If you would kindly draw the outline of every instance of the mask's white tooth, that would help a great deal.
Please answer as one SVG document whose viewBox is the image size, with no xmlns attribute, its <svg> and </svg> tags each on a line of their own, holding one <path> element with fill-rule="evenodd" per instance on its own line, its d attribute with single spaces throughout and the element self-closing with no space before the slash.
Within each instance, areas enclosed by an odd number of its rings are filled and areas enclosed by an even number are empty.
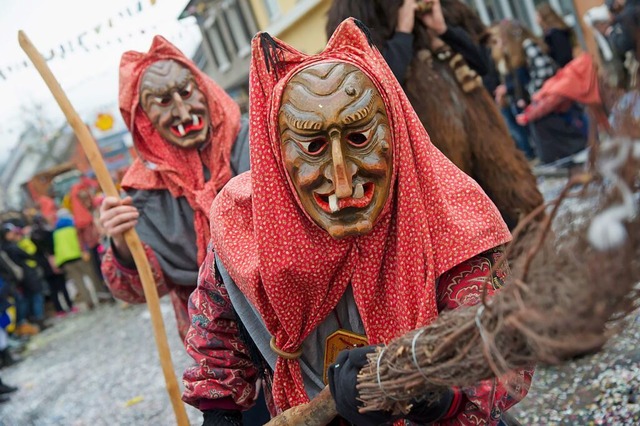
<svg viewBox="0 0 640 426">
<path fill-rule="evenodd" d="M 332 213 L 338 212 L 340 210 L 338 204 L 338 199 L 336 195 L 334 194 L 333 194 L 329 196 L 329 206 Z"/>
<path fill-rule="evenodd" d="M 357 199 L 364 197 L 364 189 L 362 184 L 360 183 L 358 183 L 355 188 L 352 198 Z"/>
<path fill-rule="evenodd" d="M 185 136 L 186 134 L 185 129 L 184 131 L 184 126 L 181 124 L 177 126 L 179 134 L 182 136 Z"/>
<path fill-rule="evenodd" d="M 194 126 L 198 126 L 199 124 L 199 117 L 197 115 L 193 114 L 192 117 L 193 124 Z"/>
</svg>

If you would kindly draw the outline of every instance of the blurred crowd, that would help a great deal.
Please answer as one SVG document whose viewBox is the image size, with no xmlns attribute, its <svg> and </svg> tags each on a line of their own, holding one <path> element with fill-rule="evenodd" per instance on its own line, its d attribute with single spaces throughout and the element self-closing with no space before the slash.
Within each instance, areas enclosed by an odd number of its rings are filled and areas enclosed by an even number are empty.
<svg viewBox="0 0 640 426">
<path fill-rule="evenodd" d="M 82 178 L 64 198 L 66 207 L 61 206 L 52 212 L 50 203 L 44 213 L 39 209 L 29 209 L 8 218 L 0 224 L 0 368 L 12 365 L 19 361 L 30 338 L 70 315 L 93 310 L 101 303 L 112 303 L 114 300 L 105 284 L 100 271 L 100 259 L 105 237 L 96 219 L 95 211 L 101 200 L 96 182 L 88 178 Z M 0 384 L 0 395 L 3 394 L 4 385 Z M 8 393 L 16 388 L 7 387 Z M 1 402 L 8 398 L 0 398 Z"/>
<path fill-rule="evenodd" d="M 596 115 L 590 117 L 585 112 L 585 106 L 593 106 L 602 98 L 605 109 L 602 113 L 606 115 L 607 103 L 620 92 L 634 88 L 638 68 L 636 39 L 640 15 L 640 3 L 636 0 L 607 0 L 604 5 L 590 9 L 582 19 L 592 30 L 598 46 L 597 64 L 593 62 L 593 57 L 581 51 L 576 34 L 548 3 L 537 6 L 537 22 L 543 31 L 542 37 L 537 37 L 523 24 L 514 20 L 504 20 L 492 26 L 488 44 L 495 67 L 484 77 L 486 87 L 493 93 L 516 144 L 534 164 L 549 164 L 571 168 L 574 164 L 572 155 L 586 148 L 590 119 L 598 120 L 600 125 L 607 121 Z M 598 65 L 602 70 L 596 78 Z M 603 85 L 597 78 L 604 80 Z"/>
</svg>

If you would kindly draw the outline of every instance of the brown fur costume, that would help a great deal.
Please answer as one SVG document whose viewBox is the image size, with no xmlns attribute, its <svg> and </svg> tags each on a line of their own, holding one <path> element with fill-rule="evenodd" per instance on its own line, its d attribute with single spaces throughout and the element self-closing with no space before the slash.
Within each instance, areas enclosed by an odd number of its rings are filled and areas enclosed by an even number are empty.
<svg viewBox="0 0 640 426">
<path fill-rule="evenodd" d="M 529 213 L 544 201 L 537 188 L 536 181 L 523 154 L 517 149 L 491 95 L 481 85 L 465 94 L 447 60 L 442 62 L 430 49 L 432 40 L 421 22 L 417 17 L 414 32 L 414 56 L 408 71 L 405 87 L 407 94 L 434 144 L 458 167 L 477 181 L 496 205 L 510 227 L 516 224 L 521 215 Z M 394 32 L 401 0 L 336 0 L 330 9 L 327 30 L 329 36 L 343 19 L 350 16 L 358 18 L 370 28 L 372 40 L 381 49 Z M 484 42 L 488 33 L 474 12 L 458 0 L 441 0 L 444 17 L 448 24 L 463 27 L 477 43 Z"/>
</svg>

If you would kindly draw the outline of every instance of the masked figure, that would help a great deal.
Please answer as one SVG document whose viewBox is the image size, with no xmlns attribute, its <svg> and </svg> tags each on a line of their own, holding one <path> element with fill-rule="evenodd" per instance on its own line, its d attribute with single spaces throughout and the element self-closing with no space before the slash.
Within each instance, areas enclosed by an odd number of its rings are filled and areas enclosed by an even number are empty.
<svg viewBox="0 0 640 426">
<path fill-rule="evenodd" d="M 259 377 L 272 397 L 272 414 L 308 401 L 329 383 L 342 417 L 357 425 L 378 424 L 399 419 L 382 412 L 364 416 L 358 415 L 354 376 L 336 374 L 334 361 L 343 348 L 360 347 L 350 365 L 362 365 L 365 354 L 377 345 L 431 322 L 443 311 L 479 301 L 482 278 L 502 255 L 501 246 L 511 237 L 498 212 L 478 185 L 443 156 L 434 146 L 388 66 L 354 20 L 344 21 L 322 53 L 308 57 L 264 33 L 254 37 L 250 78 L 251 170 L 231 180 L 214 201 L 211 212 L 212 250 L 208 252 L 197 289 L 191 296 L 190 313 L 193 320 L 186 340 L 187 350 L 198 363 L 184 373 L 186 391 L 182 399 L 204 411 L 206 425 L 239 425 L 239 413 L 252 405 Z M 432 401 L 419 404 L 407 417 L 411 421 L 473 424 L 473 418 L 497 424 L 502 412 L 516 402 L 497 381 L 489 381 L 469 390 L 445 389 Z M 499 270 L 489 291 L 498 288 L 507 271 Z M 518 372 L 526 385 L 531 372 Z"/>
<path fill-rule="evenodd" d="M 248 124 L 241 117 L 238 105 L 192 62 L 162 37 L 156 36 L 148 53 L 128 52 L 123 55 L 120 68 L 120 110 L 131 133 L 139 156 L 123 178 L 122 187 L 130 197 L 122 201 L 107 197 L 101 206 L 100 221 L 111 241 L 111 246 L 103 258 L 102 271 L 115 297 L 131 303 L 145 303 L 142 286 L 123 236 L 124 231 L 135 226 L 143 242 L 153 270 L 160 296 L 170 294 L 174 305 L 180 334 L 183 338 L 188 327 L 187 301 L 196 286 L 199 265 L 204 260 L 209 234 L 208 212 L 212 201 L 224 184 L 234 175 L 248 169 Z"/>
<path fill-rule="evenodd" d="M 73 219 L 81 245 L 85 251 L 89 253 L 92 266 L 95 271 L 96 282 L 99 287 L 95 290 L 108 294 L 108 290 L 105 288 L 101 273 L 100 264 L 100 255 L 99 251 L 102 238 L 102 233 L 94 216 L 94 195 L 98 185 L 97 181 L 83 176 L 80 181 L 72 186 L 70 192 L 70 202 Z"/>
<path fill-rule="evenodd" d="M 440 0 L 421 2 L 432 6 L 430 10 L 418 13 L 414 18 L 415 10 L 410 7 L 415 0 L 368 1 L 352 0 L 335 0 L 328 12 L 327 35 L 331 36 L 338 24 L 348 17 L 360 18 L 371 30 L 371 38 L 380 50 L 404 88 L 421 122 L 429 133 L 434 144 L 460 169 L 477 181 L 498 208 L 509 227 L 515 226 L 521 216 L 528 214 L 544 201 L 524 155 L 516 147 L 492 96 L 484 87 L 481 77 L 489 71 L 490 57 L 486 44 L 489 34 L 475 12 L 459 0 Z M 410 26 L 403 25 L 408 19 L 412 22 Z"/>
</svg>

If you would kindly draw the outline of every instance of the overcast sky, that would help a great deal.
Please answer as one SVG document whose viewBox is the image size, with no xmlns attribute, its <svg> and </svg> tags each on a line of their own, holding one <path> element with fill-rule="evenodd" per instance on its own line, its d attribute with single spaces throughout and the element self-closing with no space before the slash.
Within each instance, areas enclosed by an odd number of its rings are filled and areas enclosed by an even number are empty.
<svg viewBox="0 0 640 426">
<path fill-rule="evenodd" d="M 155 34 L 161 34 L 181 49 L 188 55 L 192 54 L 200 41 L 200 35 L 193 18 L 177 22 L 177 17 L 186 5 L 188 0 L 156 0 L 154 6 L 147 0 L 0 0 L 0 70 L 7 79 L 0 78 L 0 164 L 5 160 L 9 151 L 15 144 L 24 126 L 25 121 L 35 121 L 40 118 L 30 114 L 34 105 L 44 105 L 43 118 L 57 126 L 64 124 L 64 118 L 48 89 L 32 65 L 24 68 L 23 61 L 28 59 L 17 43 L 17 32 L 22 28 L 38 49 L 47 57 L 54 48 L 54 57 L 48 64 L 78 112 L 87 120 L 102 110 L 117 108 L 118 66 L 122 53 L 128 50 L 147 51 Z M 81 41 L 89 51 L 78 48 L 77 37 L 86 32 Z M 65 44 L 65 58 L 61 57 L 61 44 Z M 68 45 L 71 40 L 74 50 L 70 54 Z"/>
</svg>

